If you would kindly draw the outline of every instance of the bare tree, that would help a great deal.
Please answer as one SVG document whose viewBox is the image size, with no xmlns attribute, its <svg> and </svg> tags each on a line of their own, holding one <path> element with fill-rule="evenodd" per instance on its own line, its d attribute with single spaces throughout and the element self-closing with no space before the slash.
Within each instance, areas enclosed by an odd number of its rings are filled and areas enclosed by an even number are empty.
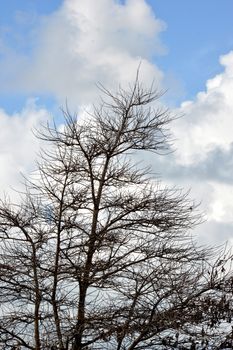
<svg viewBox="0 0 233 350">
<path fill-rule="evenodd" d="M 232 333 L 225 324 L 231 324 L 232 305 L 231 300 L 233 282 L 229 267 L 229 253 L 218 258 L 215 251 L 201 248 L 193 243 L 190 231 L 201 219 L 193 204 L 181 190 L 164 186 L 154 177 L 150 170 L 135 163 L 135 153 L 149 151 L 154 155 L 168 150 L 169 135 L 166 126 L 174 119 L 168 110 L 152 108 L 160 95 L 151 89 L 145 90 L 137 80 L 127 91 L 120 89 L 115 95 L 101 87 L 106 99 L 85 121 L 72 117 L 68 111 L 64 111 L 65 127 L 48 126 L 38 136 L 49 142 L 50 146 L 42 152 L 35 178 L 26 182 L 26 189 L 20 205 L 12 204 L 7 200 L 0 202 L 0 343 L 3 349 L 18 347 L 22 349 L 58 349 L 62 350 L 101 349 L 129 350 L 138 349 L 206 349 L 210 346 L 220 347 L 223 342 L 231 341 Z M 218 329 L 223 323 L 225 328 Z"/>
</svg>

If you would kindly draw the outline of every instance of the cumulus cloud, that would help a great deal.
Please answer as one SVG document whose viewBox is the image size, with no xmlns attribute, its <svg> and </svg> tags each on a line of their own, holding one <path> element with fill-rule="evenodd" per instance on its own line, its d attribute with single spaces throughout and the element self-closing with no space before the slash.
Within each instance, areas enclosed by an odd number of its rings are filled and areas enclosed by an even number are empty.
<svg viewBox="0 0 233 350">
<path fill-rule="evenodd" d="M 150 82 L 154 78 L 159 86 L 164 74 L 155 65 L 150 62 L 151 55 L 161 54 L 164 50 L 159 38 L 160 32 L 165 29 L 165 25 L 161 20 L 156 18 L 152 10 L 145 0 L 128 0 L 123 3 L 115 0 L 65 0 L 61 7 L 55 12 L 48 16 L 43 18 L 37 31 L 37 35 L 33 45 L 34 49 L 30 55 L 21 55 L 17 52 L 10 52 L 0 64 L 4 67 L 4 88 L 13 89 L 20 89 L 28 93 L 48 93 L 53 95 L 63 104 L 67 98 L 69 103 L 76 107 L 81 104 L 88 104 L 94 100 L 96 95 L 96 82 L 100 82 L 109 88 L 113 88 L 120 83 L 127 83 L 135 79 L 136 71 L 140 62 L 142 62 L 141 75 L 145 81 Z M 6 60 L 9 62 L 14 60 L 14 65 L 17 69 L 10 68 L 10 74 L 8 74 L 9 64 L 6 65 Z"/>
<path fill-rule="evenodd" d="M 206 87 L 206 91 L 198 93 L 194 101 L 187 101 L 182 104 L 178 113 L 186 116 L 178 121 L 174 129 L 177 148 L 177 159 L 182 164 L 187 164 L 198 163 L 206 159 L 216 147 L 226 150 L 230 150 L 233 139 L 233 135 L 232 131 L 233 127 L 233 51 L 220 58 L 220 62 L 224 68 L 224 72 L 207 81 Z"/>
<path fill-rule="evenodd" d="M 208 80 L 206 84 L 206 90 L 198 93 L 194 100 L 183 102 L 176 114 L 184 116 L 175 122 L 172 129 L 175 140 L 176 152 L 170 155 L 169 159 L 160 160 L 160 167 L 169 181 L 179 184 L 183 187 L 187 188 L 191 188 L 191 195 L 201 202 L 201 208 L 205 213 L 207 221 L 196 230 L 200 239 L 206 243 L 214 242 L 219 244 L 226 239 L 232 243 L 233 221 L 233 176 L 233 99 L 233 51 L 220 57 L 220 62 L 223 67 L 223 72 Z"/>
<path fill-rule="evenodd" d="M 37 107 L 35 101 L 31 99 L 27 103 L 21 112 L 9 115 L 3 110 L 0 110 L 0 165 L 1 169 L 0 176 L 0 195 L 2 196 L 4 192 L 8 193 L 14 188 L 19 188 L 20 180 L 22 180 L 20 173 L 27 175 L 33 168 L 33 164 L 35 164 L 35 160 L 36 154 L 40 147 L 40 141 L 36 139 L 32 132 L 33 128 L 38 127 L 42 123 L 49 119 L 49 114 L 45 109 Z"/>
<path fill-rule="evenodd" d="M 200 211 L 204 213 L 205 222 L 194 230 L 200 242 L 207 244 L 221 244 L 228 239 L 229 244 L 233 244 L 233 164 L 233 51 L 220 57 L 220 62 L 223 67 L 223 72 L 208 80 L 206 84 L 206 91 L 198 93 L 195 99 L 191 101 L 185 101 L 177 111 L 177 115 L 184 115 L 170 126 L 175 140 L 174 147 L 177 150 L 169 155 L 157 157 L 156 162 L 151 165 L 155 174 L 161 174 L 162 179 L 169 185 L 175 185 L 182 188 L 187 191 L 190 191 L 190 197 L 200 204 Z M 151 155 L 144 155 L 143 159 L 147 163 L 151 164 Z"/>
</svg>

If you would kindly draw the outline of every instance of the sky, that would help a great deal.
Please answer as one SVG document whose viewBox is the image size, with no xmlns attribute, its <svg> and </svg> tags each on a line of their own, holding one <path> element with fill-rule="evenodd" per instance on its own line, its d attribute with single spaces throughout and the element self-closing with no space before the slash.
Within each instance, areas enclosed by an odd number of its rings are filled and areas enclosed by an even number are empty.
<svg viewBox="0 0 233 350">
<path fill-rule="evenodd" d="M 147 85 L 153 80 L 158 88 L 167 91 L 161 102 L 171 109 L 174 114 L 183 116 L 171 125 L 171 131 L 174 141 L 174 152 L 164 157 L 148 155 L 145 160 L 152 164 L 153 169 L 160 174 L 165 183 L 174 184 L 190 191 L 190 197 L 196 199 L 205 215 L 205 222 L 195 229 L 198 239 L 207 244 L 222 244 L 226 241 L 233 244 L 233 63 L 233 0 L 124 0 L 7 0 L 0 3 L 0 193 L 9 192 L 21 186 L 21 173 L 28 175 L 33 170 L 40 144 L 34 137 L 32 130 L 53 117 L 59 125 L 61 119 L 60 107 L 67 102 L 71 110 L 80 113 L 92 103 L 97 103 L 99 94 L 96 88 L 98 81 L 113 91 L 120 84 L 124 86 L 135 79 L 135 73 L 140 61 L 141 65 L 140 75 L 142 82 Z"/>
</svg>

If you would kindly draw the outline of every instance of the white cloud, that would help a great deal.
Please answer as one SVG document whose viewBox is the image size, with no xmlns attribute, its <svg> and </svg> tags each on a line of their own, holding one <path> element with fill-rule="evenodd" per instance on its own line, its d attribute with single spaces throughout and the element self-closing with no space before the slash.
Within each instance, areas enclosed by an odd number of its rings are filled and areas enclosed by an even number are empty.
<svg viewBox="0 0 233 350">
<path fill-rule="evenodd" d="M 155 65 L 150 62 L 152 55 L 161 54 L 164 50 L 159 39 L 159 34 L 166 26 L 161 20 L 157 19 L 145 0 L 128 0 L 124 4 L 114 0 L 65 0 L 62 6 L 57 11 L 43 19 L 37 33 L 32 56 L 21 56 L 16 53 L 11 53 L 8 62 L 14 58 L 16 69 L 11 71 L 11 78 L 4 87 L 20 89 L 28 93 L 49 93 L 55 96 L 63 105 L 67 97 L 69 103 L 76 108 L 80 104 L 87 104 L 96 99 L 96 82 L 101 82 L 109 88 L 113 88 L 120 83 L 128 83 L 134 79 L 140 61 L 142 62 L 141 75 L 143 80 L 151 82 L 154 77 L 159 85 L 164 75 Z M 10 68 L 4 62 L 6 68 Z"/>
<path fill-rule="evenodd" d="M 187 101 L 183 102 L 177 114 L 185 115 L 174 124 L 173 131 L 177 150 L 174 154 L 173 159 L 174 165 L 170 170 L 169 178 L 175 178 L 182 186 L 191 187 L 193 198 L 198 198 L 201 202 L 201 208 L 205 211 L 207 222 L 200 226 L 196 231 L 201 241 L 207 243 L 215 243 L 219 244 L 226 240 L 232 243 L 233 219 L 233 183 L 232 179 L 233 163 L 232 151 L 233 146 L 233 51 L 220 57 L 220 62 L 224 69 L 223 72 L 208 80 L 206 84 L 206 90 L 198 93 L 196 97 L 193 101 Z"/>
<path fill-rule="evenodd" d="M 2 196 L 4 192 L 8 193 L 13 188 L 19 188 L 20 180 L 22 181 L 21 173 L 26 175 L 33 169 L 33 165 L 35 162 L 36 153 L 39 149 L 41 142 L 32 134 L 32 129 L 39 126 L 42 123 L 49 119 L 49 114 L 44 108 L 37 108 L 34 100 L 28 100 L 28 101 L 24 109 L 19 113 L 13 115 L 9 115 L 4 112 L 4 110 L 0 110 L 0 166 L 1 170 L 0 175 L 0 195 Z"/>
<path fill-rule="evenodd" d="M 179 113 L 185 115 L 177 123 L 175 127 L 174 133 L 177 140 L 176 144 L 178 148 L 177 154 L 179 163 L 188 164 L 197 163 L 207 158 L 209 152 L 213 150 L 217 147 L 221 147 L 225 150 L 229 150 L 233 141 L 233 58 L 233 52 L 220 57 L 220 62 L 225 68 L 224 72 L 207 81 L 206 86 L 206 91 L 198 93 L 195 100 L 182 103 Z"/>
</svg>

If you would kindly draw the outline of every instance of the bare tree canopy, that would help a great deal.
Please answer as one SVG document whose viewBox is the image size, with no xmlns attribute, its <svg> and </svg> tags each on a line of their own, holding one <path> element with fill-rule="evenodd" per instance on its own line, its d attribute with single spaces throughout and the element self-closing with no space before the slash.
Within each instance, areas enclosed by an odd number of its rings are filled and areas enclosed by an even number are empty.
<svg viewBox="0 0 233 350">
<path fill-rule="evenodd" d="M 47 349 L 72 350 L 91 349 L 95 350 L 184 349 L 219 349 L 231 343 L 233 335 L 231 329 L 233 280 L 230 270 L 230 255 L 227 251 L 218 257 L 216 251 L 198 247 L 191 238 L 190 231 L 201 219 L 194 205 L 180 189 L 164 187 L 148 170 L 135 163 L 134 153 L 151 150 L 153 157 L 168 149 L 169 135 L 167 127 L 173 118 L 168 110 L 153 107 L 160 94 L 143 88 L 138 80 L 127 90 L 120 89 L 115 95 L 101 87 L 106 97 L 99 108 L 95 108 L 87 120 L 80 120 L 64 111 L 65 127 L 47 126 L 38 136 L 51 144 L 42 153 L 34 180 L 27 180 L 25 194 L 20 205 L 4 200 L 0 205 L 0 349 Z"/>
</svg>

